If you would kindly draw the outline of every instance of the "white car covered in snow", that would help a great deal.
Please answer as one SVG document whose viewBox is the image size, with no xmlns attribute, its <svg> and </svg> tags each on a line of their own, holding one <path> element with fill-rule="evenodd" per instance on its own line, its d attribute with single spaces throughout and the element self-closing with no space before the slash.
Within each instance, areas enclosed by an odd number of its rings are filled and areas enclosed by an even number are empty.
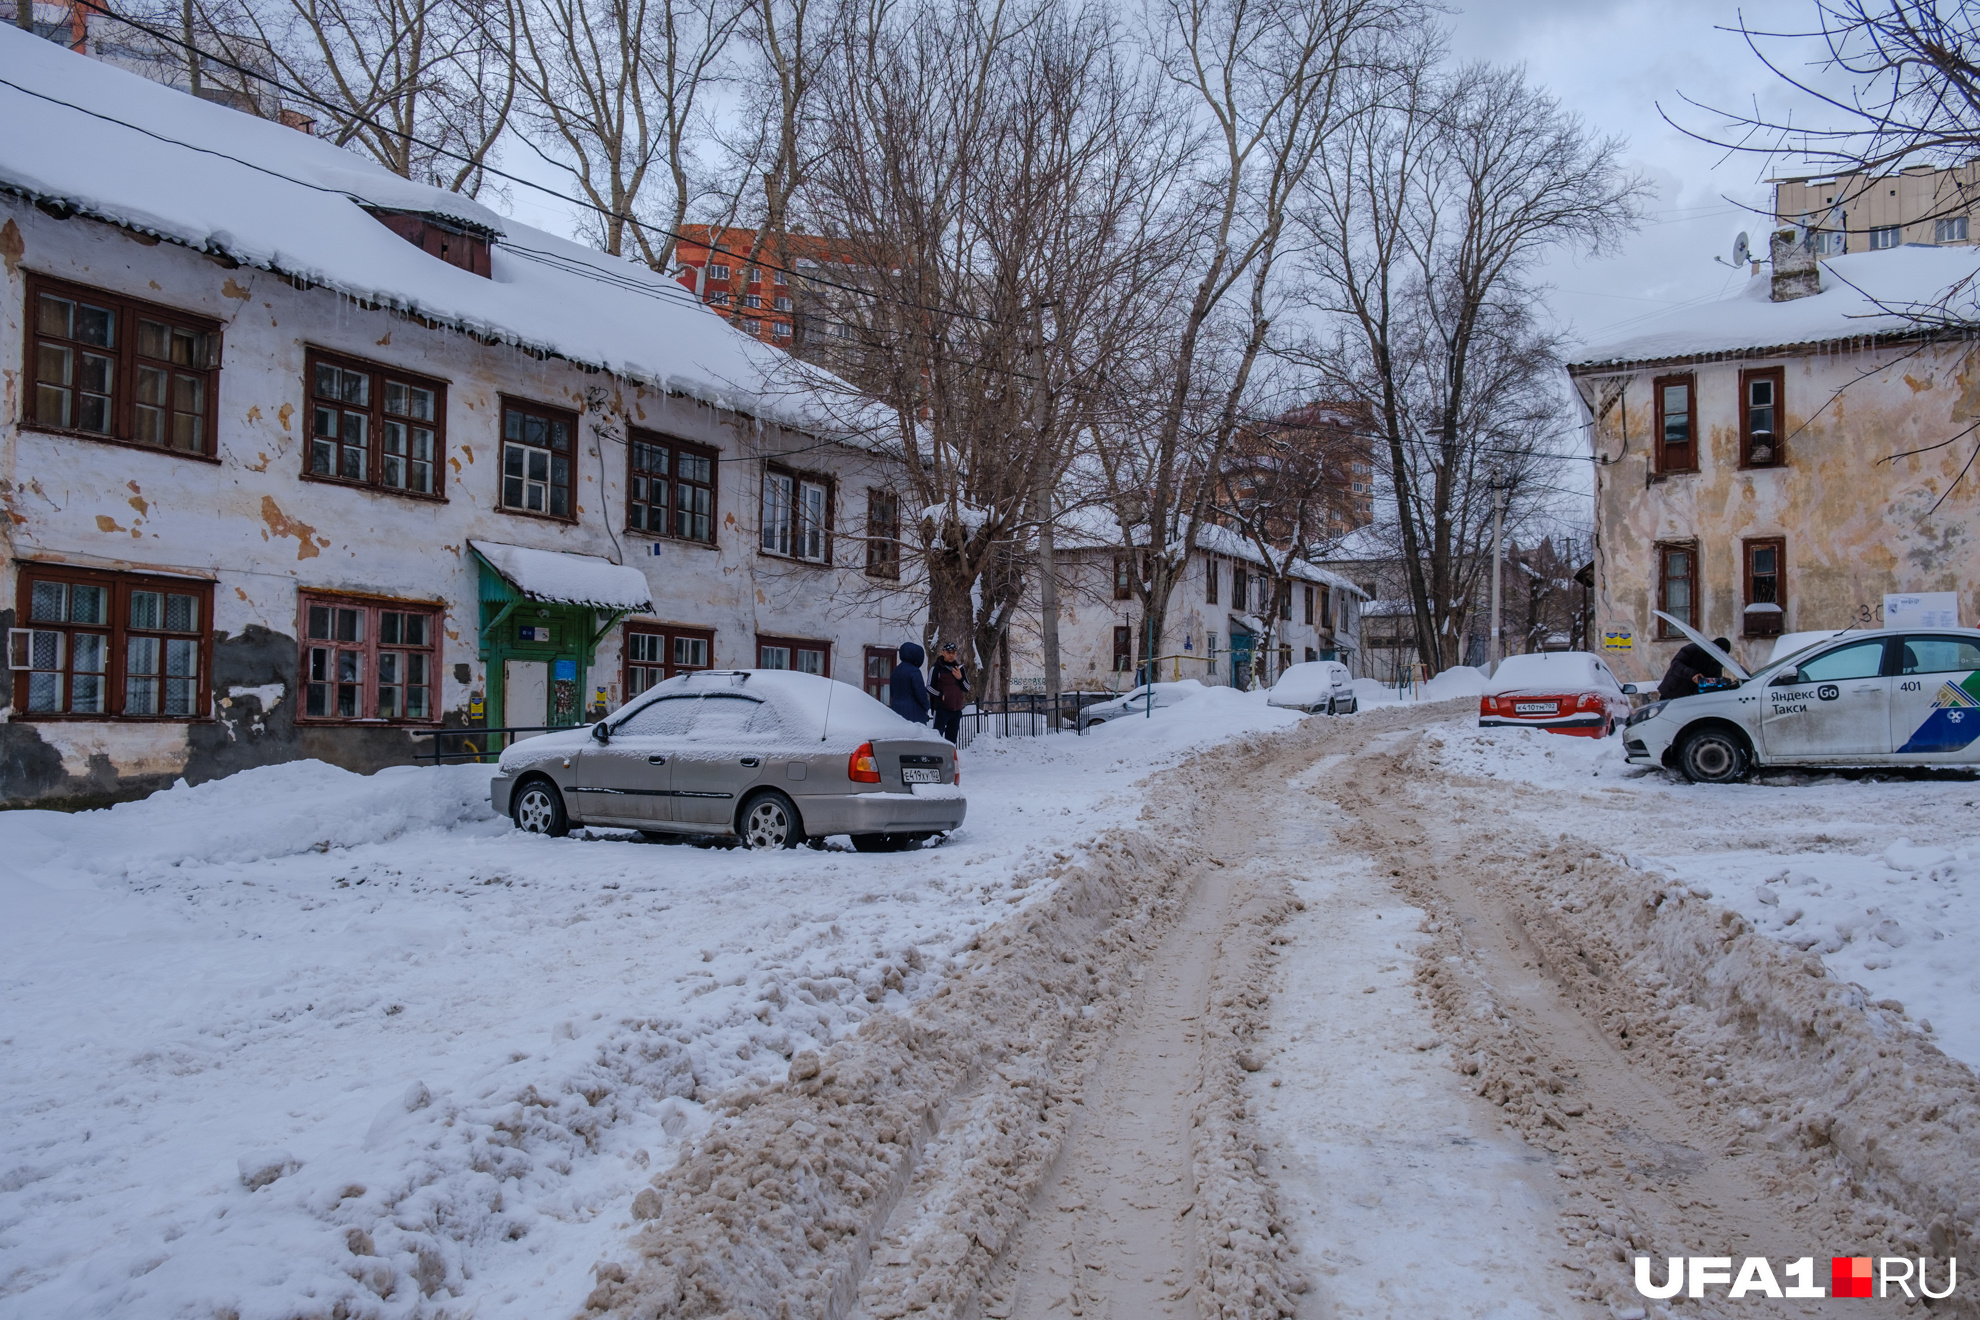
<svg viewBox="0 0 1980 1320">
<path fill-rule="evenodd" d="M 1684 634 L 1718 660 L 1736 685 L 1649 704 L 1632 714 L 1624 734 L 1628 761 L 1669 766 L 1695 782 L 1731 783 L 1762 766 L 1977 765 L 1980 755 L 1980 629 L 1906 629 L 1836 634 L 1790 655 L 1772 660 L 1752 676 L 1706 639 L 1672 619 Z"/>
<path fill-rule="evenodd" d="M 1357 700 L 1351 686 L 1352 678 L 1346 666 L 1338 661 L 1321 660 L 1298 663 L 1286 668 L 1268 691 L 1267 705 L 1299 710 L 1309 713 L 1350 714 L 1357 709 Z"/>
<path fill-rule="evenodd" d="M 1141 685 L 1114 699 L 1084 707 L 1077 714 L 1077 728 L 1082 731 L 1092 726 L 1132 716 L 1147 718 L 1153 710 L 1177 704 L 1206 690 L 1202 683 L 1192 678 L 1173 682 Z"/>
</svg>

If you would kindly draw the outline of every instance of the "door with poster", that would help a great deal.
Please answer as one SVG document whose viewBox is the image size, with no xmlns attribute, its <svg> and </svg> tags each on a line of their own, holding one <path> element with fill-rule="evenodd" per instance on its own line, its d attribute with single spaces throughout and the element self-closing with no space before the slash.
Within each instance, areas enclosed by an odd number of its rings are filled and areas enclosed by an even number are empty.
<svg viewBox="0 0 1980 1320">
<path fill-rule="evenodd" d="M 1896 755 L 1908 762 L 1958 764 L 1980 760 L 1980 689 L 1980 640 L 1967 636 L 1908 632 L 1897 639 L 1891 708 L 1891 736 Z"/>
</svg>

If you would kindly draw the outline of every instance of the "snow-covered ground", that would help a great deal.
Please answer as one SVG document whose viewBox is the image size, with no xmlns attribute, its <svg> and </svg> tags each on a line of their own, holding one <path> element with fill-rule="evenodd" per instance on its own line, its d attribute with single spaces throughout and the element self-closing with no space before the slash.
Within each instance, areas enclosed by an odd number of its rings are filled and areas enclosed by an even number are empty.
<svg viewBox="0 0 1980 1320">
<path fill-rule="evenodd" d="M 1508 1133 L 1452 1067 L 1428 1003 L 1413 991 L 1423 915 L 1326 828 L 1332 810 L 1289 821 L 1281 846 L 1288 858 L 1302 858 L 1294 888 L 1305 906 L 1280 931 L 1290 950 L 1270 1029 L 1260 1041 L 1267 1058 L 1249 1093 L 1268 1156 L 1312 1292 L 1301 1300 L 1301 1313 L 1366 1317 L 1537 1317 L 1576 1314 L 1549 1246 L 1560 1205 L 1549 1160 Z M 1312 787 L 1324 803 L 1339 757 L 1330 755 L 1289 785 L 1295 792 Z"/>
<path fill-rule="evenodd" d="M 1144 778 L 1211 742 L 1298 722 L 1256 694 L 1214 688 L 1180 706 L 1076 736 L 977 742 L 963 757 L 970 821 L 941 847 L 897 856 L 809 850 L 767 854 L 648 842 L 617 833 L 557 840 L 517 835 L 486 808 L 487 767 L 394 770 L 365 778 L 313 762 L 269 768 L 93 813 L 0 813 L 0 898 L 8 913 L 0 944 L 0 1317 L 289 1316 L 356 1294 L 368 1313 L 399 1317 L 442 1304 L 481 1320 L 570 1313 L 591 1287 L 590 1266 L 624 1240 L 632 1195 L 708 1122 L 704 1103 L 736 1082 L 783 1074 L 790 1054 L 841 1037 L 871 1013 L 929 992 L 979 930 L 1047 891 L 1044 869 L 1141 815 Z"/>
<path fill-rule="evenodd" d="M 1980 781 L 1893 771 L 1856 776 L 1779 771 L 1733 787 L 1695 786 L 1661 770 L 1626 764 L 1619 737 L 1600 741 L 1525 730 L 1481 730 L 1461 719 L 1437 731 L 1436 763 L 1453 772 L 1559 789 L 1562 795 L 1555 827 L 1627 853 L 1633 865 L 1664 873 L 1747 918 L 1762 933 L 1822 958 L 1834 976 L 1862 985 L 1872 1000 L 1898 1000 L 1914 1020 L 1929 1023 L 1943 1051 L 1980 1068 L 1980 909 Z"/>
</svg>

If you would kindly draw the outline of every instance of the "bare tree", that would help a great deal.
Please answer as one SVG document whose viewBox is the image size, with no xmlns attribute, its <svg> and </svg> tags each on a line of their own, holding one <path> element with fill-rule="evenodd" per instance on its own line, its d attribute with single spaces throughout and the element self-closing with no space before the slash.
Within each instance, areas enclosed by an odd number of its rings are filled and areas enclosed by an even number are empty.
<svg viewBox="0 0 1980 1320">
<path fill-rule="evenodd" d="M 321 135 L 338 144 L 356 147 L 398 175 L 473 195 L 483 183 L 485 159 L 507 127 L 517 87 L 513 0 L 273 0 L 268 5 L 243 4 L 239 10 L 285 81 L 309 92 Z"/>
<path fill-rule="evenodd" d="M 1632 228 L 1645 186 L 1619 166 L 1620 142 L 1590 136 L 1580 122 L 1514 71 L 1469 64 L 1446 74 L 1420 59 L 1379 75 L 1378 110 L 1342 128 L 1327 170 L 1317 173 L 1300 218 L 1314 244 L 1315 306 L 1334 320 L 1334 336 L 1288 354 L 1313 369 L 1339 398 L 1346 392 L 1369 403 L 1380 428 L 1398 552 L 1406 573 L 1420 660 L 1434 671 L 1459 662 L 1493 483 L 1542 503 L 1552 498 L 1559 459 L 1551 389 L 1557 346 L 1532 316 L 1541 293 L 1529 283 L 1533 266 L 1552 248 L 1599 251 Z"/>
<path fill-rule="evenodd" d="M 549 159 L 570 171 L 595 213 L 587 220 L 604 252 L 624 255 L 628 237 L 648 266 L 663 272 L 670 269 L 677 235 L 694 196 L 688 170 L 701 120 L 697 101 L 716 77 L 729 38 L 745 11 L 735 0 L 518 0 L 520 71 L 529 120 L 555 144 Z M 641 222 L 649 176 L 656 166 L 665 170 L 673 195 L 652 223 Z"/>
<path fill-rule="evenodd" d="M 1174 246 L 1160 201 L 1187 148 L 1154 80 L 1139 69 L 1100 7 L 1082 10 L 1057 0 L 980 8 L 928 0 L 918 4 L 845 11 L 817 120 L 828 127 L 803 190 L 804 213 L 846 261 L 833 267 L 838 287 L 804 287 L 814 337 L 809 353 L 885 405 L 904 468 L 903 528 L 930 594 L 930 632 L 970 642 L 968 668 L 991 676 L 978 690 L 1006 690 L 1005 639 L 1027 585 L 1040 487 L 1053 488 L 1105 394 L 1107 363 L 1144 352 L 1145 310 Z"/>
<path fill-rule="evenodd" d="M 1170 597 L 1212 506 L 1223 454 L 1241 423 L 1254 373 L 1276 310 L 1276 285 L 1291 201 L 1345 111 L 1350 69 L 1379 52 L 1383 35 L 1421 14 L 1406 0 L 1167 0 L 1161 54 L 1163 68 L 1205 133 L 1206 145 L 1187 231 L 1193 236 L 1194 288 L 1177 312 L 1173 337 L 1161 345 L 1135 382 L 1146 404 L 1095 430 L 1125 543 L 1133 550 L 1145 661 L 1161 652 Z M 1246 300 L 1222 324 L 1233 294 Z"/>
</svg>

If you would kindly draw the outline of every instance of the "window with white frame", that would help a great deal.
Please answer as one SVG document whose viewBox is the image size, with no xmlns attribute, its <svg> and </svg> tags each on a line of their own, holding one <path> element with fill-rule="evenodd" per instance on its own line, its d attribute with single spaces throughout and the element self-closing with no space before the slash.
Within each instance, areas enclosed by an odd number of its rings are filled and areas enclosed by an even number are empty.
<svg viewBox="0 0 1980 1320">
<path fill-rule="evenodd" d="M 1943 218 L 1935 221 L 1935 242 L 1940 244 L 1967 241 L 1969 232 L 1969 219 L 1965 216 Z"/>
<path fill-rule="evenodd" d="M 809 562 L 825 563 L 830 553 L 829 533 L 832 491 L 827 481 L 774 470 L 765 473 L 761 506 L 762 516 L 760 547 L 766 553 L 788 556 Z"/>
</svg>

